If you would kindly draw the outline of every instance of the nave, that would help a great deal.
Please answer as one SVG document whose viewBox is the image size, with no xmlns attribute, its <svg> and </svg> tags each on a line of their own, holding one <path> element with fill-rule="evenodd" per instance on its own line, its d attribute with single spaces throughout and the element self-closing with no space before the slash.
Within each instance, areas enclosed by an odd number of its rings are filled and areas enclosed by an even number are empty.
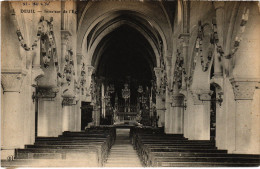
<svg viewBox="0 0 260 169">
<path fill-rule="evenodd" d="M 152 166 L 259 166 L 260 144 L 260 62 L 258 62 L 260 54 L 260 3 L 241 1 L 208 1 L 176 0 L 145 1 L 141 0 L 131 1 L 76 1 L 51 1 L 43 5 L 18 1 L 5 1 L 1 3 L 1 38 L 2 42 L 1 57 L 1 165 L 21 167 L 28 166 L 72 167 L 129 165 L 127 164 L 112 164 L 116 156 L 133 155 L 136 165 Z M 130 136 L 121 136 L 119 128 L 126 125 L 130 128 Z M 44 11 L 36 14 L 20 12 L 32 8 L 36 11 Z M 73 13 L 45 13 L 45 11 L 78 11 Z"/>
<path fill-rule="evenodd" d="M 260 165 L 260 155 L 240 154 L 228 154 L 226 150 L 221 150 L 216 147 L 214 141 L 204 140 L 189 140 L 181 134 L 164 134 L 161 128 L 142 127 L 133 127 L 129 129 L 116 128 L 112 126 L 101 127 L 96 127 L 79 132 L 65 132 L 58 137 L 38 137 L 34 145 L 26 145 L 24 149 L 16 149 L 14 159 L 10 159 L 2 162 L 2 167 L 191 167 L 224 167 L 222 166 L 231 167 L 245 166 L 249 167 Z"/>
</svg>

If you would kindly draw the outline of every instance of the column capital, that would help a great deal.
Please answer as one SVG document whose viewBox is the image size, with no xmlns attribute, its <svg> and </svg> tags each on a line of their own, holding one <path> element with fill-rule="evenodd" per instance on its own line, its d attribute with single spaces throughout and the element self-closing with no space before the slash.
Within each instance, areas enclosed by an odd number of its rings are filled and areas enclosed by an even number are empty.
<svg viewBox="0 0 260 169">
<path fill-rule="evenodd" d="M 188 33 L 181 33 L 180 35 L 179 33 L 178 39 L 180 40 L 185 44 L 187 44 L 189 42 L 190 34 Z"/>
<path fill-rule="evenodd" d="M 221 1 L 215 1 L 217 2 L 213 2 L 213 4 L 216 10 L 222 8 L 224 8 L 225 2 Z"/>
<path fill-rule="evenodd" d="M 77 103 L 76 99 L 73 97 L 63 97 L 62 104 L 62 106 L 70 106 L 78 104 Z"/>
<path fill-rule="evenodd" d="M 211 98 L 212 91 L 211 90 L 201 89 L 192 89 L 193 90 L 190 90 L 191 95 L 192 93 L 193 102 L 194 100 L 194 105 L 201 105 L 207 103 L 200 100 L 210 100 Z"/>
<path fill-rule="evenodd" d="M 61 30 L 61 36 L 62 40 L 66 39 L 70 36 L 71 36 L 73 35 L 69 32 L 71 31 L 65 30 Z"/>
<path fill-rule="evenodd" d="M 235 98 L 235 100 L 253 100 L 254 93 L 256 88 L 260 88 L 260 78 L 230 78 L 230 81 L 232 85 Z"/>
<path fill-rule="evenodd" d="M 1 79 L 2 77 L 1 83 L 3 87 L 4 92 L 20 92 L 21 87 L 23 80 L 27 73 L 28 72 L 22 69 L 13 69 L 3 68 L 1 71 Z"/>
<path fill-rule="evenodd" d="M 54 88 L 41 87 L 37 87 L 36 93 L 37 91 L 37 93 L 33 95 L 33 98 L 54 98 L 56 97 L 56 93 L 60 92 L 59 91 L 59 88 L 58 87 Z"/>
</svg>

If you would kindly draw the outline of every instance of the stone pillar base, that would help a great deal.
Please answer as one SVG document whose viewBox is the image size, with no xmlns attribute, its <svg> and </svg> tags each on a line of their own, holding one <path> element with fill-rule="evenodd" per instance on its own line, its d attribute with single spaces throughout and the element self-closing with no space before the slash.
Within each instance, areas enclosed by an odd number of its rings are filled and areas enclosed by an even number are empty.
<svg viewBox="0 0 260 169">
<path fill-rule="evenodd" d="M 1 160 L 8 160 L 10 158 L 14 158 L 15 154 L 15 148 L 6 148 L 2 147 L 1 150 Z"/>
</svg>

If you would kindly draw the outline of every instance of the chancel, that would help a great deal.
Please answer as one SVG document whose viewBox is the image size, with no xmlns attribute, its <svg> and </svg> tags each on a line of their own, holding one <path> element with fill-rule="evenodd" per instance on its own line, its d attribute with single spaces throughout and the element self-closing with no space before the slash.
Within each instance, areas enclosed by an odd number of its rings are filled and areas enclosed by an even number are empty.
<svg viewBox="0 0 260 169">
<path fill-rule="evenodd" d="M 188 0 L 134 1 L 94 1 L 88 0 L 84 1 L 55 1 L 43 2 L 21 1 L 1 1 L 1 167 L 221 167 L 253 167 L 260 165 L 260 90 L 260 3 L 256 1 L 192 1 Z"/>
</svg>

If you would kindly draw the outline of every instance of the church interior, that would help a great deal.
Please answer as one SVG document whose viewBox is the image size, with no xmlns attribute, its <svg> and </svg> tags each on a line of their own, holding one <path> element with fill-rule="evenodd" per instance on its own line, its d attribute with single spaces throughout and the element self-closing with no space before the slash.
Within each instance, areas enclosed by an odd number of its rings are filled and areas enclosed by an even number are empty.
<svg viewBox="0 0 260 169">
<path fill-rule="evenodd" d="M 260 3 L 256 1 L 199 1 L 181 0 L 169 1 L 165 0 L 151 1 L 146 0 L 126 1 L 69 1 L 1 1 L 1 167 L 222 167 L 248 167 L 260 165 L 260 21 Z"/>
</svg>

